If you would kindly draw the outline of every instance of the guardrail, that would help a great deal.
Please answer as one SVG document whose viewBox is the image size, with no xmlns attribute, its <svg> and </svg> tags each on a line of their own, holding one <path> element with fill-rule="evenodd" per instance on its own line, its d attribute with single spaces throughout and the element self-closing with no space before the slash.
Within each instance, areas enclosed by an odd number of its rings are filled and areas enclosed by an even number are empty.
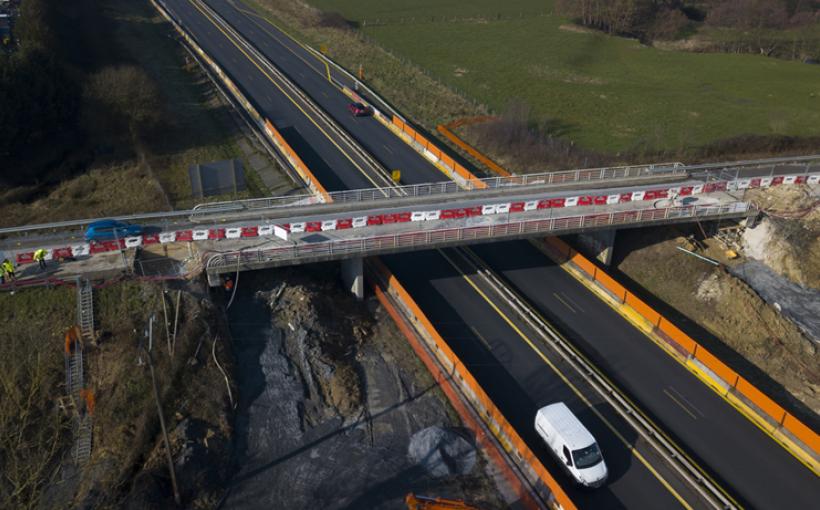
<svg viewBox="0 0 820 510">
<path fill-rule="evenodd" d="M 456 228 L 424 230 L 346 240 L 331 240 L 323 242 L 308 243 L 258 250 L 211 254 L 206 265 L 208 271 L 214 273 L 233 271 L 242 266 L 284 265 L 291 262 L 339 259 L 357 255 L 371 255 L 402 250 L 426 249 L 445 244 L 460 244 L 496 238 L 526 237 L 582 229 L 602 228 L 643 223 L 653 223 L 690 218 L 706 218 L 732 216 L 740 217 L 758 210 L 746 202 L 734 202 L 719 206 L 695 206 L 643 209 L 619 212 L 593 214 Z"/>
</svg>

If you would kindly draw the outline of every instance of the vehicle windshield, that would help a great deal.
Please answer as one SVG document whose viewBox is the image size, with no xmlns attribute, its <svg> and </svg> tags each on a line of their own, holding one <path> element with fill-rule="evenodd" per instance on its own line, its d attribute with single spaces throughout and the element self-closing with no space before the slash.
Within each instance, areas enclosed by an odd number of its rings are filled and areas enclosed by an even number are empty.
<svg viewBox="0 0 820 510">
<path fill-rule="evenodd" d="M 594 443 L 588 447 L 573 451 L 572 454 L 576 467 L 580 469 L 588 468 L 594 466 L 602 461 L 602 456 L 597 444 Z"/>
</svg>

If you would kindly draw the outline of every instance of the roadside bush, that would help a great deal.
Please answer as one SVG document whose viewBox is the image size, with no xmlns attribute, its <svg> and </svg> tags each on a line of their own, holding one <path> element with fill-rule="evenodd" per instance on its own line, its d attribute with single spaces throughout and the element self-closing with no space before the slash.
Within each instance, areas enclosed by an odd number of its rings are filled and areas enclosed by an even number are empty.
<svg viewBox="0 0 820 510">
<path fill-rule="evenodd" d="M 163 105 L 157 85 L 142 68 L 131 65 L 124 66 L 107 67 L 89 77 L 84 91 L 86 99 L 100 104 L 108 115 L 102 115 L 99 121 L 106 124 L 108 129 L 120 133 L 127 133 L 134 137 L 157 125 L 160 120 Z"/>
<path fill-rule="evenodd" d="M 510 104 L 502 115 L 497 120 L 473 126 L 472 130 L 477 138 L 476 143 L 517 166 L 514 170 L 520 173 L 529 173 L 548 170 L 595 166 L 605 163 L 609 159 L 597 153 L 577 147 L 572 141 L 562 136 L 566 134 L 567 128 L 551 120 L 537 121 L 528 104 L 517 102 Z"/>
</svg>

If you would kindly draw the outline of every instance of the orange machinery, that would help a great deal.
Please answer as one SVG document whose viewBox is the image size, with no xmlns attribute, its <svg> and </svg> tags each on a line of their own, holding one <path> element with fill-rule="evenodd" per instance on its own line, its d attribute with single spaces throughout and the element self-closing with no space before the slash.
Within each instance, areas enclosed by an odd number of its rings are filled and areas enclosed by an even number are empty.
<svg viewBox="0 0 820 510">
<path fill-rule="evenodd" d="M 408 510 L 479 510 L 478 508 L 467 504 L 462 500 L 448 499 L 422 496 L 409 493 L 405 499 Z"/>
</svg>

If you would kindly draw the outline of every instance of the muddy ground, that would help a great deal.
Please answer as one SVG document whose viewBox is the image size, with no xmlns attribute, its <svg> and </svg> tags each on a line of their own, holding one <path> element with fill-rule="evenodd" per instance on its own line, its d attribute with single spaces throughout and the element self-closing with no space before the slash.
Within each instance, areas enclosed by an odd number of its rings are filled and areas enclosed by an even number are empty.
<svg viewBox="0 0 820 510">
<path fill-rule="evenodd" d="M 306 268 L 242 273 L 228 316 L 238 363 L 237 379 L 240 395 L 236 423 L 238 472 L 233 479 L 221 508 L 401 509 L 406 493 L 465 499 L 485 509 L 503 508 L 492 482 L 484 473 L 485 462 L 479 454 L 477 465 L 467 474 L 452 474 L 437 478 L 408 456 L 408 447 L 413 434 L 435 425 L 473 444 L 471 433 L 461 427 L 457 415 L 386 313 L 373 298 L 358 303 L 339 286 L 338 265 L 329 264 Z M 458 470 L 463 463 L 451 462 L 448 471 Z"/>
<path fill-rule="evenodd" d="M 703 230 L 697 225 L 620 230 L 616 238 L 613 266 L 630 288 L 649 300 L 662 312 L 747 378 L 777 400 L 785 403 L 809 423 L 816 423 L 820 404 L 820 356 L 817 343 L 783 311 L 781 304 L 764 300 L 760 293 L 733 273 L 741 275 L 755 268 L 754 263 L 769 264 L 771 276 L 788 283 L 787 278 L 804 286 L 800 290 L 814 296 L 811 286 L 818 286 L 816 267 L 820 254 L 816 205 L 816 198 L 803 187 L 784 187 L 773 192 L 756 192 L 753 200 L 773 210 L 756 228 L 734 237 L 735 243 L 727 247 L 736 250 L 740 257 L 730 259 L 726 253 L 727 246 L 712 238 L 704 238 L 704 231 L 710 235 L 719 227 L 731 227 L 730 223 L 705 225 Z M 715 266 L 679 251 L 679 245 L 719 261 L 723 265 Z M 793 215 L 786 210 L 800 211 Z"/>
</svg>

